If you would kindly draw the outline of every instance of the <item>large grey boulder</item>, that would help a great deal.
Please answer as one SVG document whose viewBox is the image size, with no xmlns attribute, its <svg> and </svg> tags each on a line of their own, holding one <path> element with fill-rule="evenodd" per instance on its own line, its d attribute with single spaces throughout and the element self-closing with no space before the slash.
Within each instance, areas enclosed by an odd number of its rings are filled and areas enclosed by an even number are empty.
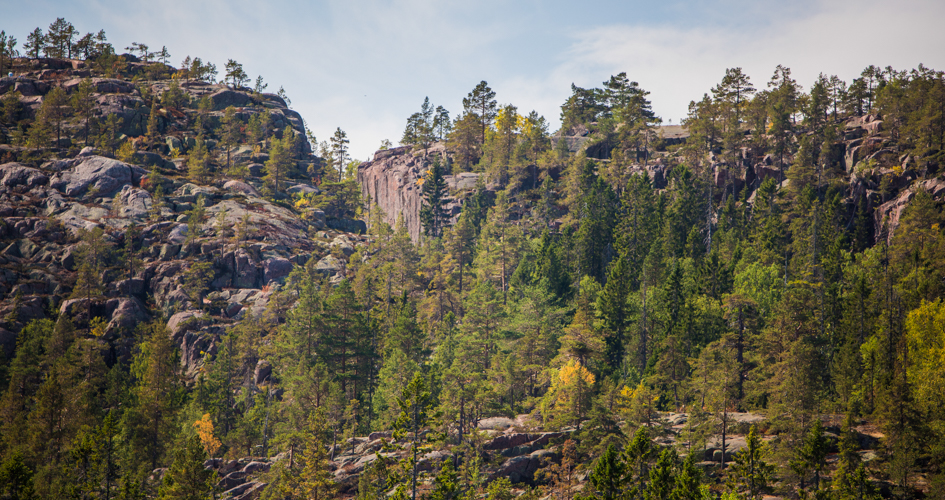
<svg viewBox="0 0 945 500">
<path fill-rule="evenodd" d="M 58 173 L 53 178 L 50 185 L 68 196 L 76 197 L 85 194 L 90 190 L 94 190 L 95 195 L 101 197 L 110 197 L 126 185 L 137 184 L 143 176 L 148 173 L 145 169 L 116 160 L 99 156 L 89 156 L 69 170 Z"/>
<path fill-rule="evenodd" d="M 106 303 L 106 310 L 110 312 L 110 320 L 106 330 L 108 333 L 127 332 L 133 331 L 139 323 L 146 321 L 150 319 L 145 306 L 139 299 L 132 297 L 124 297 L 110 300 Z"/>
<path fill-rule="evenodd" d="M 228 89 L 222 89 L 213 93 L 209 97 L 213 105 L 213 110 L 218 111 L 223 110 L 229 106 L 242 107 L 248 106 L 253 104 L 253 100 L 248 94 Z"/>
<path fill-rule="evenodd" d="M 224 189 L 233 192 L 249 196 L 260 197 L 259 192 L 252 186 L 244 182 L 236 180 L 231 180 L 226 182 L 223 186 Z"/>
<path fill-rule="evenodd" d="M 146 218 L 152 206 L 153 198 L 146 190 L 127 185 L 122 188 L 120 195 L 120 207 L 119 212 L 120 216 L 141 219 Z"/>
<path fill-rule="evenodd" d="M 198 310 L 189 310 L 176 313 L 167 321 L 167 328 L 172 338 L 179 342 L 184 333 L 197 330 L 208 324 L 207 318 L 203 312 Z"/>
<path fill-rule="evenodd" d="M 48 181 L 48 177 L 40 171 L 15 162 L 0 165 L 0 186 L 11 188 L 22 185 L 28 188 L 45 185 Z"/>
<path fill-rule="evenodd" d="M 342 273 L 344 265 L 339 259 L 329 254 L 324 257 L 316 263 L 316 270 L 328 276 L 333 276 Z"/>
</svg>

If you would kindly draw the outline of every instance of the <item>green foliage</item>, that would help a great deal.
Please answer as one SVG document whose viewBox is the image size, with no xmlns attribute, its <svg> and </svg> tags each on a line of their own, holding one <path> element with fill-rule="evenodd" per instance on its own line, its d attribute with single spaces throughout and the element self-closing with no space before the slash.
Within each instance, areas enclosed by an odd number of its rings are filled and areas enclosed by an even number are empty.
<svg viewBox="0 0 945 500">
<path fill-rule="evenodd" d="M 213 481 L 214 471 L 203 468 L 207 456 L 198 436 L 193 436 L 185 441 L 174 451 L 174 459 L 170 467 L 164 475 L 159 491 L 158 498 L 164 500 L 205 500 L 213 498 Z"/>
<path fill-rule="evenodd" d="M 33 472 L 25 463 L 21 454 L 17 453 L 13 453 L 6 458 L 0 466 L 0 482 L 3 486 L 0 489 L 4 494 L 6 498 L 13 500 L 28 500 L 34 498 L 33 483 Z"/>
<path fill-rule="evenodd" d="M 420 212 L 420 218 L 426 235 L 436 238 L 441 236 L 447 218 L 444 209 L 446 192 L 447 188 L 439 155 L 434 158 L 432 166 L 427 172 L 422 184 L 422 196 L 425 203 Z"/>
<path fill-rule="evenodd" d="M 727 472 L 729 488 L 733 491 L 744 494 L 748 499 L 760 498 L 763 492 L 767 491 L 775 468 L 765 460 L 767 453 L 767 447 L 758 434 L 756 428 L 752 426 L 746 439 L 747 447 L 735 455 L 735 461 L 730 466 Z"/>
</svg>

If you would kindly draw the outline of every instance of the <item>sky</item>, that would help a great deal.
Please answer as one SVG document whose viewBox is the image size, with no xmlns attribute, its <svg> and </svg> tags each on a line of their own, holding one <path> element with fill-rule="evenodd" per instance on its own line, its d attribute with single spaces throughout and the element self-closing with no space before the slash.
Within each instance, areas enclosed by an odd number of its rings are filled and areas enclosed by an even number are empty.
<svg viewBox="0 0 945 500">
<path fill-rule="evenodd" d="M 761 0 L 639 1 L 479 0 L 462 2 L 443 0 L 179 0 L 0 0 L 0 28 L 24 43 L 28 33 L 63 16 L 82 33 L 103 30 L 119 52 L 133 42 L 148 44 L 154 51 L 166 46 L 176 67 L 188 55 L 212 62 L 221 70 L 229 58 L 241 63 L 252 79 L 261 74 L 272 92 L 282 87 L 319 141 L 327 140 L 339 126 L 347 133 L 354 159 L 369 160 L 384 138 L 398 143 L 409 115 L 419 110 L 425 97 L 456 115 L 462 111 L 462 100 L 482 79 L 488 82 L 500 104 L 514 104 L 522 115 L 534 110 L 549 120 L 553 132 L 560 124 L 560 105 L 568 98 L 572 82 L 581 87 L 600 87 L 610 76 L 622 72 L 650 93 L 653 109 L 665 124 L 678 124 L 686 115 L 690 100 L 698 100 L 723 78 L 726 68 L 742 67 L 758 88 L 763 88 L 778 64 L 791 68 L 793 77 L 807 90 L 821 72 L 850 82 L 868 65 L 910 70 L 919 64 L 945 71 L 945 3 L 940 0 L 809 0 L 775 1 Z"/>
</svg>

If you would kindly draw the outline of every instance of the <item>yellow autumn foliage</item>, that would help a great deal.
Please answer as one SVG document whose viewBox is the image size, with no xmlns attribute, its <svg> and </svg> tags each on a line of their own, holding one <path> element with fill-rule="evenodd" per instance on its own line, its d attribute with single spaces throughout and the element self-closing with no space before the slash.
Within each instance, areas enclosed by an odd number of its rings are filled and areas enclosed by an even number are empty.
<svg viewBox="0 0 945 500">
<path fill-rule="evenodd" d="M 572 387 L 579 378 L 583 380 L 584 384 L 591 387 L 596 381 L 595 376 L 580 363 L 577 360 L 571 359 L 562 367 L 558 374 L 558 378 L 555 384 L 556 388 L 565 388 Z"/>
<path fill-rule="evenodd" d="M 526 121 L 524 117 L 516 112 L 510 112 L 510 108 L 506 107 L 502 107 L 497 114 L 495 124 L 497 130 L 504 130 L 509 129 L 514 133 L 522 129 L 525 125 Z"/>
<path fill-rule="evenodd" d="M 194 427 L 196 428 L 198 435 L 208 455 L 212 458 L 222 445 L 219 439 L 214 436 L 214 427 L 209 413 L 205 413 L 202 418 L 194 423 Z"/>
</svg>

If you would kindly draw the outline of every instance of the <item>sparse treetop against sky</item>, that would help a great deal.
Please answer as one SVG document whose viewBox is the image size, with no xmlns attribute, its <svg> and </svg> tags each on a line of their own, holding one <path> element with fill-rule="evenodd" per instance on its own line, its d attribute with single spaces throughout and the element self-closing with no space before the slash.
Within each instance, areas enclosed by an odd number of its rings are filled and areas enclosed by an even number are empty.
<svg viewBox="0 0 945 500">
<path fill-rule="evenodd" d="M 241 63 L 252 79 L 261 74 L 274 92 L 282 85 L 320 142 L 339 126 L 348 133 L 354 158 L 369 160 L 383 138 L 397 143 L 409 115 L 418 110 L 425 96 L 457 115 L 463 98 L 481 79 L 489 82 L 501 104 L 514 103 L 523 114 L 535 109 L 557 126 L 561 103 L 569 96 L 571 82 L 583 87 L 598 87 L 613 74 L 624 71 L 649 92 L 656 113 L 675 125 L 686 115 L 688 104 L 721 80 L 726 68 L 740 66 L 761 89 L 778 63 L 789 67 L 806 90 L 821 71 L 849 81 L 870 64 L 908 70 L 920 64 L 945 71 L 945 2 L 938 0 L 790 0 L 623 1 L 399 0 L 164 0 L 152 2 L 119 0 L 0 0 L 0 27 L 24 44 L 27 34 L 37 26 L 45 30 L 56 17 L 64 17 L 83 33 L 104 29 L 118 51 L 136 41 L 156 49 L 167 46 L 176 67 L 188 54 L 214 63 L 221 70 L 229 57 Z"/>
</svg>

